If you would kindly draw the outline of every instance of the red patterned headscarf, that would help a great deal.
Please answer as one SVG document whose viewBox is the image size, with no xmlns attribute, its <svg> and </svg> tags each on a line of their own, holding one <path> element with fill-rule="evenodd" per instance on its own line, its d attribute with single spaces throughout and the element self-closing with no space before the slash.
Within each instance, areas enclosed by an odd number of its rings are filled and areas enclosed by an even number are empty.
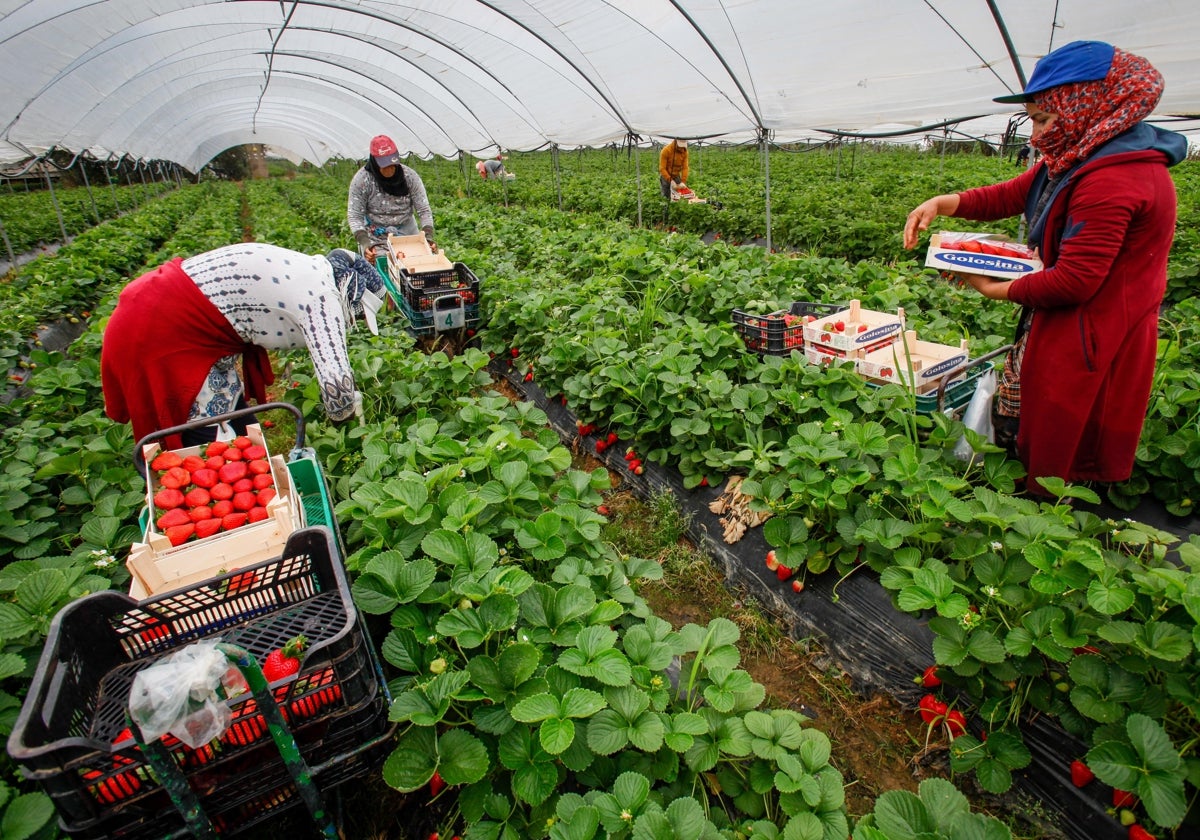
<svg viewBox="0 0 1200 840">
<path fill-rule="evenodd" d="M 1050 175 L 1057 176 L 1086 158 L 1099 146 L 1149 116 L 1160 100 L 1164 87 L 1163 77 L 1146 59 L 1116 48 L 1109 72 L 1104 79 L 1059 85 L 1035 95 L 1035 104 L 1041 110 L 1058 116 L 1032 143 L 1044 156 Z"/>
</svg>

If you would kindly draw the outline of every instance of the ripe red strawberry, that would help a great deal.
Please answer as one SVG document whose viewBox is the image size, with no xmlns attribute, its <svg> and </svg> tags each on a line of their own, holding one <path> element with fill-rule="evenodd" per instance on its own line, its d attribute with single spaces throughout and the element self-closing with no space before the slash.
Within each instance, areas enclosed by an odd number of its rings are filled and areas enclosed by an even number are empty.
<svg viewBox="0 0 1200 840">
<path fill-rule="evenodd" d="M 610 516 L 611 512 L 610 508 L 606 505 L 599 505 L 596 509 L 598 514 L 605 517 Z"/>
<path fill-rule="evenodd" d="M 1132 793 L 1118 789 L 1114 789 L 1112 793 L 1112 804 L 1114 808 L 1133 808 L 1137 806 L 1139 800 L 1137 796 Z"/>
<path fill-rule="evenodd" d="M 214 441 L 207 444 L 205 448 L 204 452 L 207 457 L 220 456 L 230 447 L 227 441 Z"/>
<path fill-rule="evenodd" d="M 698 486 L 703 487 L 709 487 L 709 482 L 707 477 L 702 477 L 700 482 Z"/>
<path fill-rule="evenodd" d="M 246 477 L 248 470 L 248 465 L 242 461 L 230 461 L 218 471 L 218 475 L 220 482 L 232 485 L 238 481 Z"/>
<path fill-rule="evenodd" d="M 323 708 L 333 704 L 341 698 L 341 687 L 337 684 L 333 684 L 310 695 L 299 698 L 290 704 L 290 713 L 295 720 L 313 717 Z"/>
<path fill-rule="evenodd" d="M 267 731 L 267 726 L 265 720 L 261 714 L 247 712 L 247 716 L 235 720 L 230 726 L 219 738 L 221 743 L 236 746 L 244 746 L 252 744 L 261 738 Z M 246 710 L 252 711 L 256 710 L 255 701 L 247 701 Z"/>
<path fill-rule="evenodd" d="M 244 460 L 248 461 L 261 460 L 266 458 L 267 454 L 266 448 L 260 445 L 251 445 L 243 450 L 243 454 Z"/>
<path fill-rule="evenodd" d="M 181 465 L 181 467 L 191 473 L 199 469 L 204 468 L 205 464 L 204 459 L 196 455 L 190 455 L 183 458 Z"/>
<path fill-rule="evenodd" d="M 240 450 L 244 450 L 254 445 L 253 442 L 249 437 L 242 435 L 234 438 L 232 442 L 232 446 Z"/>
<path fill-rule="evenodd" d="M 516 359 L 519 355 L 519 349 L 516 347 L 512 347 L 510 350 L 511 357 Z"/>
<path fill-rule="evenodd" d="M 243 451 L 231 446 L 220 456 L 225 459 L 226 463 L 235 462 L 244 460 Z"/>
<path fill-rule="evenodd" d="M 250 589 L 260 579 L 260 572 L 256 571 L 247 571 L 235 574 L 229 578 L 225 585 L 225 591 L 231 594 L 236 594 L 242 591 Z"/>
<path fill-rule="evenodd" d="M 185 504 L 191 508 L 197 508 L 207 506 L 211 501 L 211 495 L 208 489 L 200 487 L 196 487 L 185 494 Z"/>
<path fill-rule="evenodd" d="M 219 482 L 210 489 L 210 493 L 213 499 L 218 501 L 231 499 L 234 493 L 231 485 L 224 482 Z"/>
<path fill-rule="evenodd" d="M 188 523 L 169 527 L 164 532 L 172 546 L 179 546 L 189 539 L 195 532 L 195 523 L 190 521 Z"/>
<path fill-rule="evenodd" d="M 215 502 L 212 506 L 213 517 L 219 519 L 234 512 L 231 500 L 222 500 Z"/>
<path fill-rule="evenodd" d="M 612 445 L 618 442 L 618 435 L 614 432 L 610 432 L 606 437 L 606 445 Z"/>
<path fill-rule="evenodd" d="M 235 493 L 235 496 L 240 493 L 254 491 L 254 485 L 253 480 L 249 478 L 243 478 L 236 482 L 234 482 L 232 486 Z"/>
<path fill-rule="evenodd" d="M 595 451 L 599 454 L 604 452 L 608 445 L 605 441 L 601 439 L 596 441 L 595 446 Z"/>
<path fill-rule="evenodd" d="M 176 453 L 171 451 L 166 451 L 161 453 L 153 459 L 150 465 L 153 470 L 160 471 L 164 471 L 181 465 L 184 459 Z"/>
<path fill-rule="evenodd" d="M 1074 759 L 1070 766 L 1070 772 L 1072 783 L 1077 787 L 1082 788 L 1095 779 L 1094 774 L 1082 760 Z"/>
<path fill-rule="evenodd" d="M 1151 834 L 1141 826 L 1135 823 L 1129 827 L 1128 834 L 1128 840 L 1156 840 L 1156 836 Z"/>
<path fill-rule="evenodd" d="M 251 524 L 268 519 L 269 518 L 269 514 L 265 507 L 256 505 L 247 510 L 248 522 Z"/>
<path fill-rule="evenodd" d="M 213 515 L 212 508 L 206 505 L 191 508 L 188 512 L 188 516 L 192 522 L 198 522 L 212 519 Z"/>
<path fill-rule="evenodd" d="M 258 491 L 256 498 L 257 505 L 266 507 L 271 500 L 278 494 L 274 487 L 267 487 Z"/>
<path fill-rule="evenodd" d="M 274 477 L 269 473 L 264 474 L 256 474 L 251 481 L 253 489 L 260 490 L 273 486 L 274 482 Z"/>
<path fill-rule="evenodd" d="M 922 719 L 928 724 L 935 724 L 940 723 L 945 716 L 948 709 L 948 705 L 940 701 L 932 694 L 925 694 L 919 702 L 919 712 Z"/>
<path fill-rule="evenodd" d="M 961 711 L 956 709 L 948 711 L 946 718 L 946 726 L 951 738 L 955 738 L 965 733 L 966 729 L 966 721 L 965 717 Z"/>
<path fill-rule="evenodd" d="M 834 323 L 834 329 L 838 332 L 845 332 L 845 324 L 842 320 Z"/>
<path fill-rule="evenodd" d="M 105 774 L 98 770 L 91 770 L 81 771 L 81 776 L 88 784 L 89 793 L 100 803 L 106 805 L 114 804 L 135 794 L 141 789 L 141 783 L 138 777 L 139 769 L 125 770 L 105 778 Z"/>
<path fill-rule="evenodd" d="M 299 672 L 301 664 L 299 657 L 307 645 L 307 640 L 302 634 L 291 639 L 282 647 L 271 651 L 268 655 L 262 667 L 263 673 L 268 682 L 272 683 L 293 675 Z"/>
<path fill-rule="evenodd" d="M 534 378 L 533 372 L 528 372 L 523 379 L 524 382 L 532 382 Z"/>
<path fill-rule="evenodd" d="M 787 581 L 793 574 L 793 570 L 783 564 L 779 564 L 776 570 L 777 577 L 781 581 Z"/>
<path fill-rule="evenodd" d="M 248 518 L 248 514 L 244 512 L 239 512 L 235 511 L 222 517 L 222 529 L 227 531 L 235 529 L 246 524 Z"/>
<path fill-rule="evenodd" d="M 156 524 L 159 530 L 165 533 L 166 529 L 176 526 L 187 524 L 191 519 L 188 513 L 181 506 L 168 511 L 156 520 Z"/>
<path fill-rule="evenodd" d="M 437 796 L 446 785 L 439 772 L 435 770 L 429 784 L 431 798 Z"/>
<path fill-rule="evenodd" d="M 942 681 L 937 675 L 937 665 L 931 665 L 926 668 L 921 677 L 917 679 L 923 687 L 930 688 L 935 688 L 941 685 Z"/>
<path fill-rule="evenodd" d="M 226 459 L 220 455 L 212 456 L 206 459 L 205 464 L 206 468 L 216 471 L 218 470 L 227 463 Z"/>
<path fill-rule="evenodd" d="M 160 476 L 159 482 L 162 487 L 169 489 L 181 489 L 188 486 L 191 482 L 191 473 L 180 465 L 169 469 Z"/>
<path fill-rule="evenodd" d="M 210 518 L 199 520 L 195 522 L 195 532 L 197 539 L 202 539 L 213 535 L 220 531 L 222 526 L 222 520 L 218 518 Z"/>
<path fill-rule="evenodd" d="M 164 489 L 157 492 L 153 498 L 155 507 L 165 511 L 180 507 L 184 504 L 184 494 L 177 489 Z"/>
<path fill-rule="evenodd" d="M 270 465 L 268 461 L 263 459 L 255 459 L 247 462 L 248 472 L 253 475 L 270 474 Z"/>
<path fill-rule="evenodd" d="M 247 490 L 238 493 L 234 493 L 232 501 L 234 510 L 250 510 L 254 505 L 258 504 L 258 499 L 254 494 Z"/>
<path fill-rule="evenodd" d="M 217 471 L 208 467 L 204 467 L 195 471 L 191 474 L 192 483 L 197 487 L 210 489 L 216 485 L 219 481 L 219 476 Z"/>
</svg>

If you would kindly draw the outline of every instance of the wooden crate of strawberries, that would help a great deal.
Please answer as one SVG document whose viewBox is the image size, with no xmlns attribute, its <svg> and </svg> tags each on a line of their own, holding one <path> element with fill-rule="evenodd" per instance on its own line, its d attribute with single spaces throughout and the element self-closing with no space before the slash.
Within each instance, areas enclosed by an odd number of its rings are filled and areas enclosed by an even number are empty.
<svg viewBox="0 0 1200 840">
<path fill-rule="evenodd" d="M 303 526 L 302 510 L 283 457 L 269 455 L 260 427 L 252 424 L 243 437 L 175 450 L 162 450 L 158 443 L 147 444 L 144 454 L 149 474 L 147 501 L 149 514 L 142 541 L 133 545 L 126 563 L 133 578 L 130 595 L 141 598 L 200 582 L 216 575 L 273 558 L 281 552 L 289 534 Z"/>
</svg>

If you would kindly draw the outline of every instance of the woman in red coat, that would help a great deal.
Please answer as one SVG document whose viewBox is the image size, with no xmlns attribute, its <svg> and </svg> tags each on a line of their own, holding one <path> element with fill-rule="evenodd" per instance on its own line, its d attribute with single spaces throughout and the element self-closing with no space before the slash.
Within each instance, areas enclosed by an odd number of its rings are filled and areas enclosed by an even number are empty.
<svg viewBox="0 0 1200 840">
<path fill-rule="evenodd" d="M 909 214 L 904 230 L 904 247 L 915 247 L 919 233 L 940 215 L 988 221 L 1025 213 L 1031 245 L 1037 249 L 1045 269 L 1010 281 L 968 274 L 964 279 L 985 297 L 1016 302 L 1023 307 L 1014 343 L 1001 372 L 993 414 L 999 441 L 1015 432 L 1016 450 L 1030 477 L 1056 476 L 1072 482 L 1115 482 L 1129 478 L 1150 395 L 1157 348 L 1159 310 L 1166 288 L 1167 262 L 1176 220 L 1176 192 L 1167 168 L 1187 157 L 1186 138 L 1143 122 L 1157 104 L 1163 91 L 1163 77 L 1144 59 L 1101 42 L 1081 41 L 1056 49 L 1039 61 L 1023 93 L 996 99 L 1001 102 L 1024 102 L 1031 121 L 1031 145 L 1043 155 L 1040 163 L 1010 181 L 926 200 Z M 1028 481 L 1031 492 L 1046 492 L 1034 481 Z"/>
</svg>

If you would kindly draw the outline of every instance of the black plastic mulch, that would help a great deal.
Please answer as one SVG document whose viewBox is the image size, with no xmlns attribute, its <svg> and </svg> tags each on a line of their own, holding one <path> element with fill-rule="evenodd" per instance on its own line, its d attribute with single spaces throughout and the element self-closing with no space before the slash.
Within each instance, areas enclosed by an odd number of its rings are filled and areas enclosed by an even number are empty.
<svg viewBox="0 0 1200 840">
<path fill-rule="evenodd" d="M 619 454 L 591 454 L 622 478 L 627 489 L 644 499 L 665 491 L 672 493 L 690 523 L 689 536 L 720 565 L 728 581 L 749 591 L 775 614 L 787 618 L 789 634 L 793 639 L 818 638 L 831 659 L 850 676 L 856 690 L 865 696 L 880 690 L 913 710 L 924 692 L 913 680 L 934 662 L 932 651 L 933 636 L 925 618 L 911 616 L 896 609 L 875 575 L 865 567 L 840 581 L 832 573 L 807 578 L 804 593 L 797 594 L 764 565 L 767 546 L 760 528 L 753 528 L 734 545 L 724 543 L 718 517 L 709 511 L 708 504 L 721 494 L 722 486 L 685 489 L 679 472 L 646 462 L 643 475 L 633 475 Z M 1125 840 L 1128 830 L 1108 813 L 1112 790 L 1097 780 L 1081 790 L 1070 783 L 1070 761 L 1084 756 L 1088 747 L 1048 717 L 1037 717 L 1022 724 L 1022 732 L 1033 759 L 1028 768 L 1014 773 L 1015 789 L 1041 803 L 1049 819 L 1071 840 Z M 493 365 L 493 373 L 504 377 L 523 398 L 543 409 L 562 440 L 569 444 L 579 439 L 575 415 L 533 383 L 525 383 L 519 372 Z M 624 445 L 612 449 L 624 453 Z"/>
</svg>

